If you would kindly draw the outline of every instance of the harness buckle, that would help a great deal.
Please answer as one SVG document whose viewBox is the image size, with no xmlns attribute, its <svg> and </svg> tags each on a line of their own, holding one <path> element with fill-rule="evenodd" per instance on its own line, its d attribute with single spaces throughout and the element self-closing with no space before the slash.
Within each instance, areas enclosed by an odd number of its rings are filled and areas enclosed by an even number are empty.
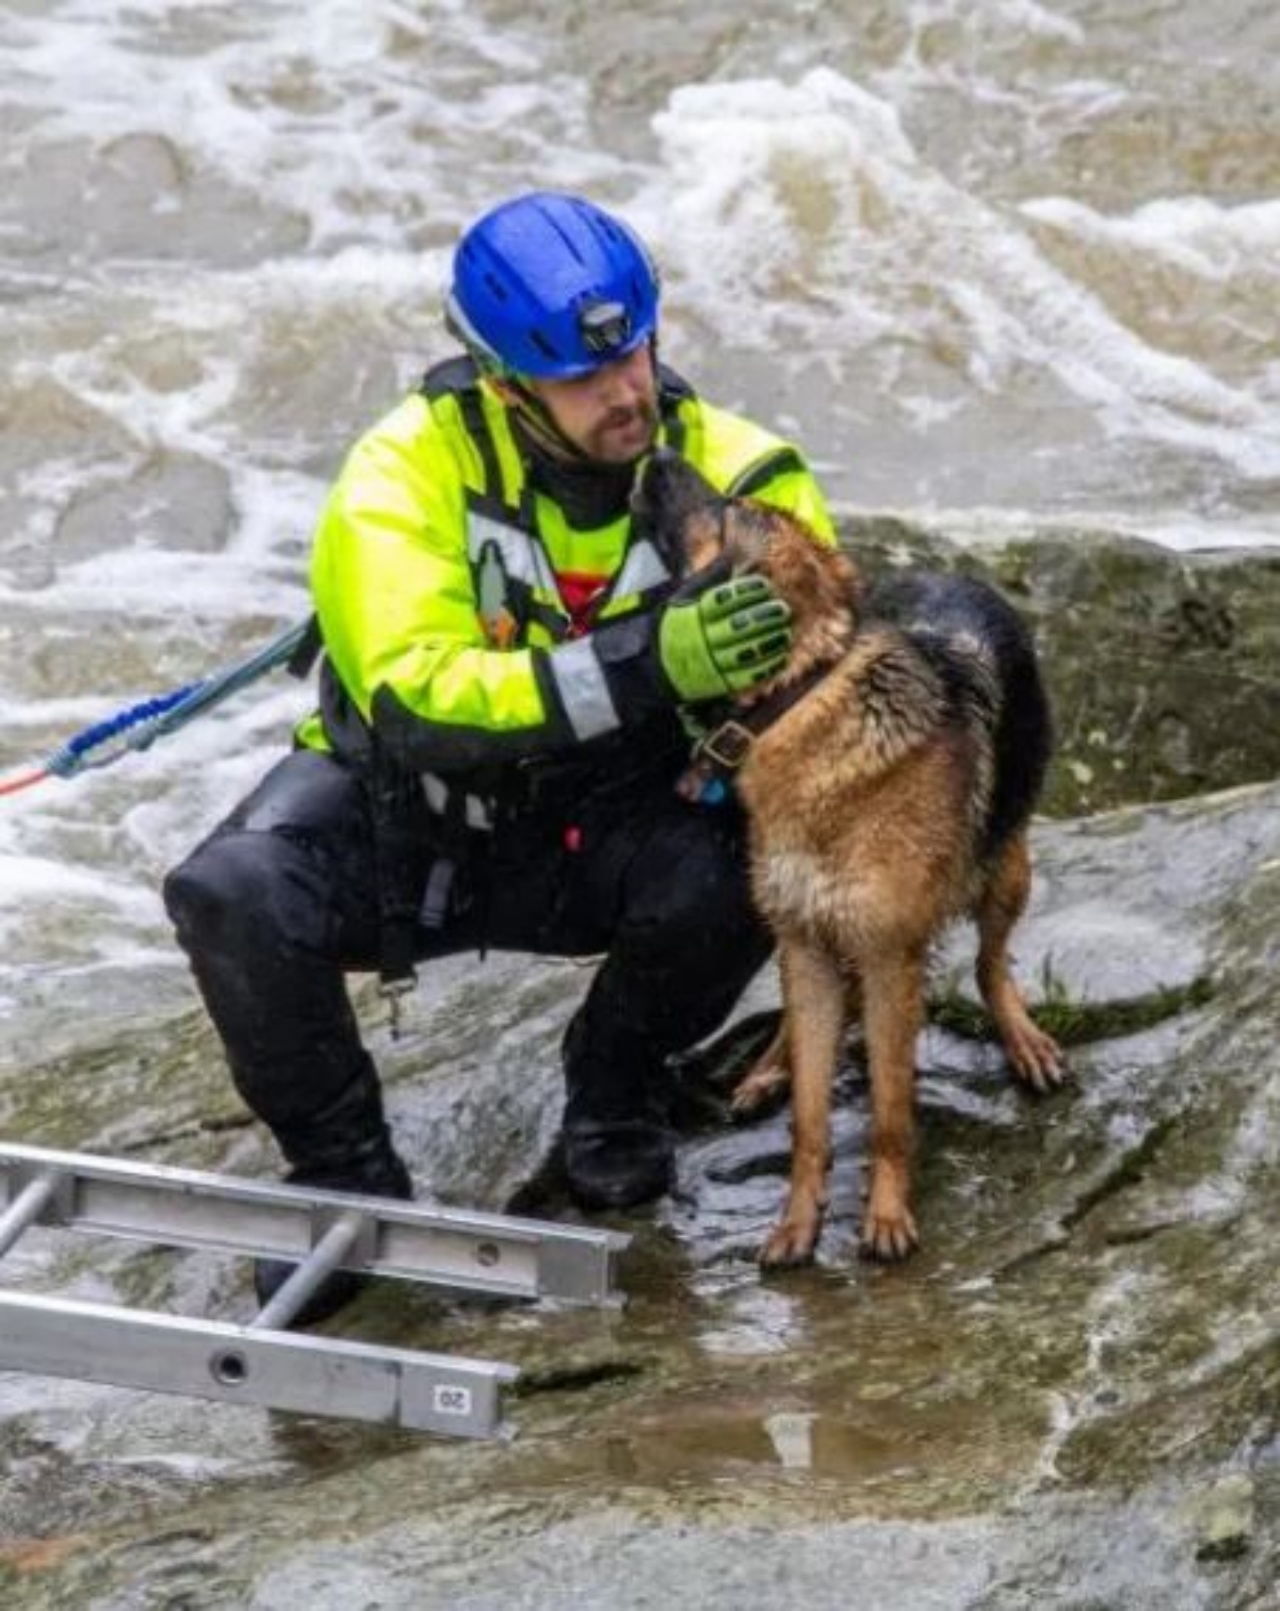
<svg viewBox="0 0 1280 1611">
<path fill-rule="evenodd" d="M 379 994 L 387 1004 L 389 1032 L 392 1040 L 397 1042 L 401 1037 L 404 1019 L 405 997 L 414 991 L 417 982 L 413 973 L 391 977 L 382 976 L 378 988 Z"/>
</svg>

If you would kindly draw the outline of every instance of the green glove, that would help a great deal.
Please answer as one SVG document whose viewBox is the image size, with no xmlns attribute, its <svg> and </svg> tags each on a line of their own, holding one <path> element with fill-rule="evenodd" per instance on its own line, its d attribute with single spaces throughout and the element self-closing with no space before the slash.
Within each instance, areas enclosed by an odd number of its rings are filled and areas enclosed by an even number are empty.
<svg viewBox="0 0 1280 1611">
<path fill-rule="evenodd" d="M 691 703 L 739 694 L 779 672 L 786 663 L 792 640 L 789 607 L 776 596 L 764 576 L 749 574 L 715 585 L 689 598 L 675 597 L 664 609 L 658 629 L 658 649 L 663 671 L 680 702 Z"/>
</svg>

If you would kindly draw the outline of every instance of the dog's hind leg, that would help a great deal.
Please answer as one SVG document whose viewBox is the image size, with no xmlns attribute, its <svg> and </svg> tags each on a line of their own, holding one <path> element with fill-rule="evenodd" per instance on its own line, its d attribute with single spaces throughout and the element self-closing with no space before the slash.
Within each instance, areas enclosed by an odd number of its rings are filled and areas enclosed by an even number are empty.
<svg viewBox="0 0 1280 1611">
<path fill-rule="evenodd" d="M 827 1177 L 830 1159 L 830 1102 L 844 1023 L 845 985 L 837 961 L 823 949 L 798 939 L 783 939 L 779 948 L 785 1012 L 784 1027 L 792 1082 L 792 1151 L 789 1195 L 783 1217 L 768 1235 L 759 1259 L 766 1268 L 809 1263 L 816 1247 L 827 1202 Z"/>
<path fill-rule="evenodd" d="M 768 1106 L 785 1092 L 791 1083 L 791 1064 L 784 1020 L 777 1034 L 736 1086 L 730 1104 L 730 1111 L 735 1118 L 749 1118 Z M 846 981 L 845 1021 L 849 1024 L 859 1021 L 861 1014 L 861 983 L 856 978 Z"/>
<path fill-rule="evenodd" d="M 730 1112 L 736 1118 L 746 1118 L 755 1113 L 784 1091 L 790 1085 L 791 1075 L 785 1016 L 776 1035 L 735 1088 L 730 1103 Z"/>
<path fill-rule="evenodd" d="M 923 952 L 892 956 L 881 953 L 864 965 L 864 1017 L 872 1106 L 870 1177 L 860 1243 L 864 1256 L 887 1261 L 905 1258 L 920 1242 L 910 1206 L 911 1181 L 915 1149 L 914 1095 L 916 1042 L 924 1021 L 925 958 Z"/>
<path fill-rule="evenodd" d="M 1019 833 L 1006 845 L 992 867 L 974 910 L 980 936 L 976 971 L 979 990 L 998 1031 L 1010 1063 L 1018 1078 L 1036 1091 L 1045 1092 L 1062 1083 L 1066 1075 L 1062 1051 L 1054 1039 L 1034 1023 L 1011 972 L 1008 944 L 1010 935 L 1026 907 L 1031 884 L 1031 862 L 1025 833 Z"/>
</svg>

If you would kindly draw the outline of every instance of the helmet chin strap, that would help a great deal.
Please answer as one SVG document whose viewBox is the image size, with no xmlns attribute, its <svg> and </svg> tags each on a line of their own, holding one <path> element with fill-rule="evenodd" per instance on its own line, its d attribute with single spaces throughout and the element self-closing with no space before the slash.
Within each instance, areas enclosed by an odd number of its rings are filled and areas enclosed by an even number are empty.
<svg viewBox="0 0 1280 1611">
<path fill-rule="evenodd" d="M 505 383 L 522 423 L 538 445 L 556 456 L 581 466 L 588 466 L 597 462 L 564 432 L 548 407 L 522 380 L 508 378 Z"/>
<path fill-rule="evenodd" d="M 502 377 L 502 384 L 523 424 L 538 445 L 555 456 L 579 467 L 604 467 L 608 462 L 594 458 L 564 432 L 550 409 L 522 378 L 509 373 Z M 650 338 L 648 345 L 653 373 L 657 374 L 657 336 Z"/>
</svg>

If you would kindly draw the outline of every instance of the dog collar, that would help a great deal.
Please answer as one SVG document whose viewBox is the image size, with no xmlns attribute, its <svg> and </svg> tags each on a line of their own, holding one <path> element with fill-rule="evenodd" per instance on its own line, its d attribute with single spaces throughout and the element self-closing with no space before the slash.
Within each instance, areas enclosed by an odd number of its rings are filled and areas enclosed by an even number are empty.
<svg viewBox="0 0 1280 1611">
<path fill-rule="evenodd" d="M 689 764 L 676 784 L 677 793 L 685 799 L 706 804 L 719 803 L 725 796 L 729 783 L 745 763 L 757 738 L 797 704 L 834 669 L 834 663 L 813 669 L 795 682 L 779 689 L 748 709 L 734 712 L 699 738 L 694 746 Z"/>
</svg>

